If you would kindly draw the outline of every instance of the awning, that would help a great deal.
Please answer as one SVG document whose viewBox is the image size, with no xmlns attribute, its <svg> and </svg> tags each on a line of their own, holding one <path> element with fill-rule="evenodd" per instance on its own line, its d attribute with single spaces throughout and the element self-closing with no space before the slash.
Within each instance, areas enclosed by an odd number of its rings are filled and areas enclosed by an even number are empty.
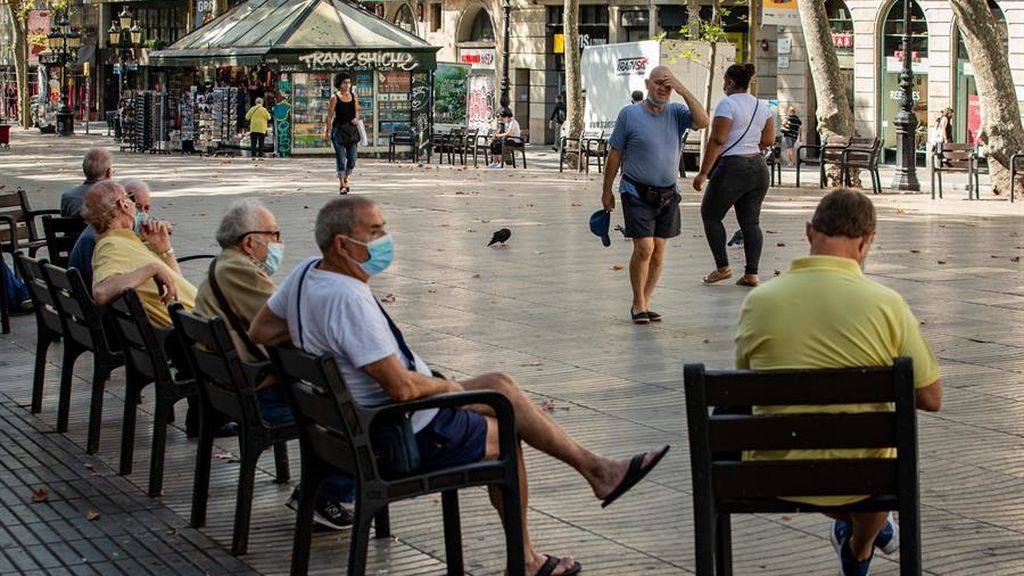
<svg viewBox="0 0 1024 576">
<path fill-rule="evenodd" d="M 284 71 L 329 70 L 396 70 L 415 71 L 436 69 L 436 52 L 441 49 L 345 0 L 249 0 L 182 38 L 166 49 L 150 52 L 149 60 L 152 66 L 251 65 L 265 63 Z"/>
</svg>

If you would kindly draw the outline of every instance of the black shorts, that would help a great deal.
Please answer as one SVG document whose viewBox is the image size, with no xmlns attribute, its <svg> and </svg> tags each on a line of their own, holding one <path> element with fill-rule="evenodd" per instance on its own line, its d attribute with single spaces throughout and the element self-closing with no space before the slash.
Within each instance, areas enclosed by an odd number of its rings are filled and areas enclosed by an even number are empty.
<svg viewBox="0 0 1024 576">
<path fill-rule="evenodd" d="M 647 238 L 651 237 L 664 238 L 671 238 L 681 234 L 681 219 L 679 207 L 681 196 L 677 193 L 672 200 L 660 210 L 650 206 L 632 194 L 624 193 L 620 194 L 625 224 L 625 235 L 630 238 Z"/>
</svg>

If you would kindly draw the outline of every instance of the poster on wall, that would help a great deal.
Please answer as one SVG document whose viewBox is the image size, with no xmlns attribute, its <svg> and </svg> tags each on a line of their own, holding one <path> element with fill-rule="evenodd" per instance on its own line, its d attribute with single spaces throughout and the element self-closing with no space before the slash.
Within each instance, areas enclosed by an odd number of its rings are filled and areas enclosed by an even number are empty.
<svg viewBox="0 0 1024 576">
<path fill-rule="evenodd" d="M 790 26 L 801 26 L 799 13 L 797 4 L 798 0 L 763 0 L 762 11 L 762 24 L 767 25 Z"/>
<path fill-rule="evenodd" d="M 467 125 L 469 81 L 471 66 L 463 64 L 445 63 L 439 63 L 434 78 L 434 124 L 436 129 L 448 130 L 454 127 L 463 127 Z"/>
<path fill-rule="evenodd" d="M 492 127 L 495 111 L 495 79 L 493 75 L 487 74 L 474 74 L 469 76 L 469 83 L 467 119 L 469 128 L 488 129 Z"/>
<path fill-rule="evenodd" d="M 44 41 L 50 30 L 50 12 L 47 10 L 29 10 L 28 15 L 28 37 L 43 37 Z M 39 66 L 39 54 L 47 50 L 45 43 L 36 43 L 32 42 L 29 47 L 29 66 Z"/>
<path fill-rule="evenodd" d="M 967 143 L 977 144 L 980 135 L 981 121 L 981 108 L 978 94 L 968 94 L 967 119 Z"/>
</svg>

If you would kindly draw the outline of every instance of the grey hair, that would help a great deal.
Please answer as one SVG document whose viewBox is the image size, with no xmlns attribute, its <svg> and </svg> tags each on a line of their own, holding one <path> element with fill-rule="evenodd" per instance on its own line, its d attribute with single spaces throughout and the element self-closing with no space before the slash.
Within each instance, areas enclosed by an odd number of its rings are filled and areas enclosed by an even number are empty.
<svg viewBox="0 0 1024 576">
<path fill-rule="evenodd" d="M 112 165 L 112 158 L 108 150 L 101 148 L 91 148 L 86 153 L 83 159 L 82 167 L 84 174 L 88 180 L 99 180 L 105 175 Z"/>
<path fill-rule="evenodd" d="M 244 234 L 255 230 L 258 225 L 260 212 L 267 209 L 263 203 L 258 200 L 249 198 L 237 201 L 231 204 L 222 219 L 215 235 L 216 240 L 222 248 L 226 248 L 237 245 Z"/>
<path fill-rule="evenodd" d="M 150 192 L 150 188 L 145 182 L 140 179 L 128 179 L 121 181 L 121 183 L 129 197 L 135 202 L 137 199 L 137 193 L 141 191 Z"/>
<path fill-rule="evenodd" d="M 255 100 L 255 105 L 259 105 L 260 106 L 264 104 L 263 98 L 257 97 Z"/>
<path fill-rule="evenodd" d="M 359 210 L 375 204 L 367 198 L 358 196 L 346 196 L 332 200 L 322 207 L 317 216 L 315 227 L 315 240 L 322 253 L 326 255 L 329 250 L 335 235 L 350 235 L 355 227 Z"/>
</svg>

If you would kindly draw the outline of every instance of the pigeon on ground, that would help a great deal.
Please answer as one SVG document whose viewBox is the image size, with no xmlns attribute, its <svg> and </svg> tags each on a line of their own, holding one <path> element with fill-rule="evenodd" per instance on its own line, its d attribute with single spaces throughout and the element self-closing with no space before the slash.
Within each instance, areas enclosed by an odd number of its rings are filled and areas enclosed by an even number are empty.
<svg viewBox="0 0 1024 576">
<path fill-rule="evenodd" d="M 499 242 L 503 247 L 510 238 L 512 233 L 510 229 L 506 228 L 502 228 L 494 233 L 490 241 L 487 245 L 488 247 L 493 245 Z"/>
<path fill-rule="evenodd" d="M 734 234 L 730 240 L 727 245 L 730 246 L 736 245 L 741 247 L 743 243 L 743 236 L 742 229 L 738 229 Z"/>
<path fill-rule="evenodd" d="M 622 234 L 625 239 L 629 239 L 629 237 L 626 233 L 625 228 L 621 225 L 615 225 L 614 230 L 618 231 Z"/>
</svg>

